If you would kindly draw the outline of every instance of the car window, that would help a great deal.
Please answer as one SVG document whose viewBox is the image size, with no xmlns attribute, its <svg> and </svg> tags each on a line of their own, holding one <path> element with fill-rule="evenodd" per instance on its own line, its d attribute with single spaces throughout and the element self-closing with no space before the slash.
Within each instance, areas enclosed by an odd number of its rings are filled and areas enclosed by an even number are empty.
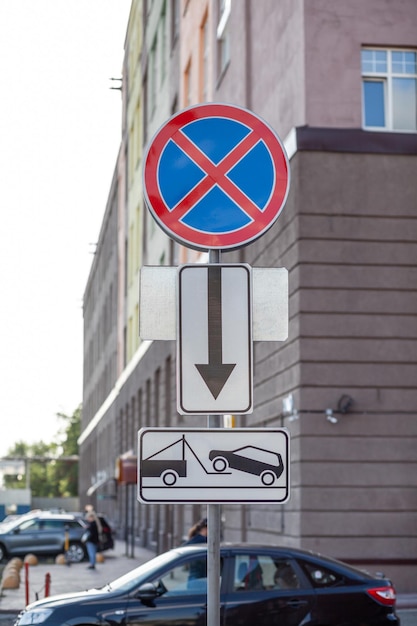
<svg viewBox="0 0 417 626">
<path fill-rule="evenodd" d="M 234 454 L 250 459 L 272 465 L 277 465 L 278 456 L 277 453 L 262 449 L 252 446 L 247 446 L 242 448 L 241 448 L 234 451 Z"/>
<path fill-rule="evenodd" d="M 79 521 L 75 520 L 65 521 L 65 526 L 72 528 L 78 529 L 83 528 L 83 526 Z"/>
<path fill-rule="evenodd" d="M 236 556 L 235 561 L 234 584 L 234 591 L 246 591 L 288 589 L 296 589 L 300 588 L 300 583 L 297 575 L 292 566 L 291 562 L 286 559 L 276 559 L 269 555 L 242 554 Z"/>
<path fill-rule="evenodd" d="M 76 520 L 70 520 L 50 519 L 46 518 L 44 519 L 35 519 L 23 520 L 18 527 L 20 533 L 28 533 L 40 531 L 54 531 L 63 533 L 70 528 L 82 529 L 84 527 Z"/>
<path fill-rule="evenodd" d="M 47 519 L 45 520 L 44 521 L 44 526 L 45 530 L 54 530 L 59 532 L 64 532 L 66 527 L 69 526 L 69 522 L 63 520 Z"/>
<path fill-rule="evenodd" d="M 314 587 L 326 587 L 335 586 L 344 582 L 344 577 L 320 565 L 315 564 L 311 563 L 303 562 L 302 565 Z"/>
<path fill-rule="evenodd" d="M 22 533 L 28 533 L 35 532 L 41 530 L 42 522 L 39 521 L 41 520 L 37 520 L 31 519 L 33 520 L 27 520 L 23 522 L 22 523 L 19 527 L 19 532 Z"/>
<path fill-rule="evenodd" d="M 49 530 L 47 531 L 54 530 L 59 530 L 59 527 L 55 520 L 44 520 L 43 525 L 44 530 Z"/>
<path fill-rule="evenodd" d="M 152 581 L 157 588 L 161 596 L 168 597 L 174 595 L 189 595 L 207 593 L 207 559 L 205 555 L 203 557 L 193 558 L 189 559 L 174 567 L 162 575 Z M 221 570 L 223 564 L 221 559 Z"/>
</svg>

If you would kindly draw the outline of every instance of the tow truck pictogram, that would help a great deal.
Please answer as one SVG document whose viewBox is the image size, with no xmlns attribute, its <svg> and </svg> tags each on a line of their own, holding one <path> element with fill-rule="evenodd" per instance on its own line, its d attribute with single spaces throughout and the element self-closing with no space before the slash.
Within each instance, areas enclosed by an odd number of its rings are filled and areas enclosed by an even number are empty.
<svg viewBox="0 0 417 626">
<path fill-rule="evenodd" d="M 167 486 L 174 486 L 178 479 L 187 477 L 187 465 L 186 452 L 189 451 L 203 469 L 206 474 L 214 474 L 218 473 L 208 471 L 185 438 L 185 434 L 182 437 L 171 444 L 163 448 L 152 455 L 141 461 L 141 471 L 142 477 L 161 477 L 163 482 Z M 178 446 L 180 459 L 168 458 L 169 459 L 154 458 L 165 454 L 167 450 L 174 450 Z"/>
</svg>

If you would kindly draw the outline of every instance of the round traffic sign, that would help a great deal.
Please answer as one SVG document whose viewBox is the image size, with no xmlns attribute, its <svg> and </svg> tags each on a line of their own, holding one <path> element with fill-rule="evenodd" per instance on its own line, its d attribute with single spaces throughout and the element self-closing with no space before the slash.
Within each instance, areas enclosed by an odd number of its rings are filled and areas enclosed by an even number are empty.
<svg viewBox="0 0 417 626">
<path fill-rule="evenodd" d="M 144 158 L 143 183 L 146 204 L 159 225 L 168 235 L 186 246 L 200 250 L 238 248 L 251 242 L 265 233 L 275 222 L 285 203 L 289 189 L 289 163 L 281 141 L 270 126 L 252 112 L 234 105 L 211 103 L 193 106 L 174 115 L 157 132 L 149 144 Z"/>
</svg>

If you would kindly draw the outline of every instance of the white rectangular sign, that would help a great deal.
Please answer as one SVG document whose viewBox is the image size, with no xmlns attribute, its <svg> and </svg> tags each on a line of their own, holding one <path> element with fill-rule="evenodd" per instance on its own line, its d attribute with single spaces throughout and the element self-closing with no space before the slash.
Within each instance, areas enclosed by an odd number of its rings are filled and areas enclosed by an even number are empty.
<svg viewBox="0 0 417 626">
<path fill-rule="evenodd" d="M 283 503 L 289 499 L 289 465 L 290 461 L 289 444 L 289 432 L 285 429 L 174 429 L 146 428 L 139 431 L 138 438 L 138 500 L 145 503 L 192 502 L 220 503 L 225 502 L 274 502 Z"/>
<path fill-rule="evenodd" d="M 247 265 L 232 265 L 209 264 L 205 265 L 185 265 L 180 267 L 178 273 L 178 322 L 177 345 L 177 409 L 180 414 L 201 414 L 250 413 L 253 409 L 252 336 L 251 268 Z"/>
</svg>

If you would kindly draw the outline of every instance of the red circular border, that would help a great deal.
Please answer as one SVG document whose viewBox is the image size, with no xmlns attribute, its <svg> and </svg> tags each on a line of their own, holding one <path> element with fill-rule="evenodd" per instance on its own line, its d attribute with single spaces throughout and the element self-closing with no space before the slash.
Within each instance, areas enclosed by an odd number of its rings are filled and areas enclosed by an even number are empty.
<svg viewBox="0 0 417 626">
<path fill-rule="evenodd" d="M 151 141 L 145 154 L 143 176 L 144 195 L 147 206 L 163 230 L 171 237 L 184 245 L 200 250 L 215 249 L 233 249 L 248 244 L 266 232 L 277 219 L 285 203 L 288 194 L 290 177 L 288 159 L 280 140 L 273 130 L 260 118 L 246 109 L 226 104 L 211 103 L 191 107 L 180 112 L 169 119 L 157 132 Z M 211 117 L 221 117 L 235 120 L 251 128 L 265 143 L 269 150 L 275 169 L 275 182 L 272 195 L 265 209 L 259 213 L 259 217 L 248 225 L 231 233 L 209 234 L 196 231 L 175 219 L 175 215 L 167 207 L 160 193 L 157 176 L 160 157 L 167 143 L 177 131 L 193 121 Z"/>
</svg>

